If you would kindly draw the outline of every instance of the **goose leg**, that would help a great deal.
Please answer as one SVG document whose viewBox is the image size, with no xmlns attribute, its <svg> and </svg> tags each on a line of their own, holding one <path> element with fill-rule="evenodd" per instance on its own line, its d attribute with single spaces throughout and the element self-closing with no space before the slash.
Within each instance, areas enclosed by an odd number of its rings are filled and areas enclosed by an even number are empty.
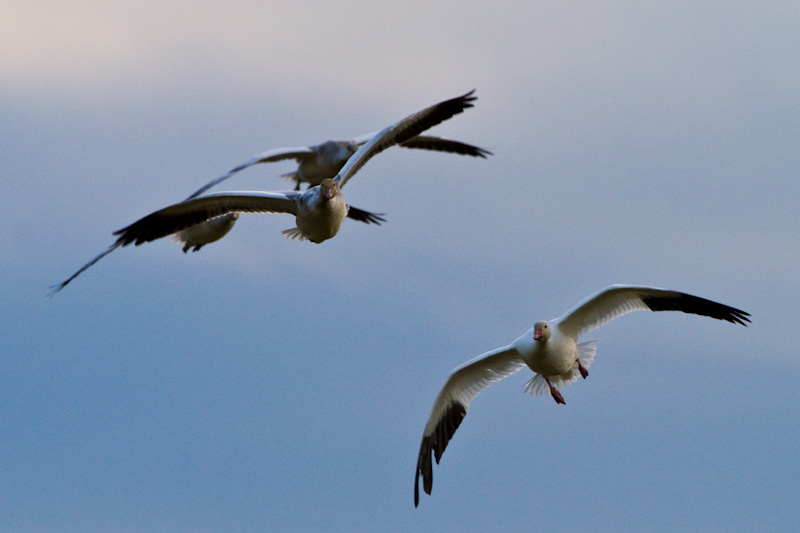
<svg viewBox="0 0 800 533">
<path fill-rule="evenodd" d="M 563 397 L 559 391 L 553 386 L 547 378 L 544 378 L 550 389 L 550 393 L 553 398 L 557 404 L 565 404 Z"/>
<path fill-rule="evenodd" d="M 588 371 L 578 360 L 578 368 L 582 377 L 585 379 L 586 379 L 588 375 Z"/>
</svg>

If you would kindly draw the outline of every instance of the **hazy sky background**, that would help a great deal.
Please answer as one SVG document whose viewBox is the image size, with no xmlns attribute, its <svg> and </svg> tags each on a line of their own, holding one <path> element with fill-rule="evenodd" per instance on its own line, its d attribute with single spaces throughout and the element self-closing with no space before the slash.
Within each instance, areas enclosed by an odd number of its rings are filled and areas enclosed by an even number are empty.
<svg viewBox="0 0 800 533">
<path fill-rule="evenodd" d="M 0 165 L 2 172 L 0 371 L 0 521 L 6 530 L 93 530 L 566 531 L 787 530 L 800 520 L 798 301 L 800 297 L 800 6 L 795 2 L 463 2 L 154 2 L 0 2 Z M 294 225 L 288 215 L 244 215 L 227 238 L 192 255 L 168 240 L 115 251 L 50 300 L 46 291 L 114 242 L 111 232 L 177 200 L 262 150 L 348 138 L 377 130 L 419 109 L 477 88 L 477 106 L 429 132 L 483 146 L 496 154 L 485 160 L 393 148 L 368 163 L 344 190 L 349 204 L 387 215 L 381 228 L 347 221 L 337 237 L 320 245 L 286 240 L 279 232 Z M 513 340 L 537 320 L 555 318 L 588 295 L 614 282 L 679 289 L 751 312 L 751 328 L 679 313 L 630 314 L 595 332 L 602 338 L 590 378 L 565 389 L 566 406 L 524 394 L 525 370 L 480 394 L 434 472 L 433 495 L 413 507 L 413 480 L 419 441 L 433 401 L 452 367 Z M 248 168 L 221 190 L 285 190 L 289 162 Z"/>
</svg>

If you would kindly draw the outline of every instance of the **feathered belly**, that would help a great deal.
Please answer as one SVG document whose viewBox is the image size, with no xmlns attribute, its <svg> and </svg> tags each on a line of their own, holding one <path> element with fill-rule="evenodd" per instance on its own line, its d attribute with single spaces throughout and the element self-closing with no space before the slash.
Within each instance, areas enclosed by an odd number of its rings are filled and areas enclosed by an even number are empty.
<svg viewBox="0 0 800 533">
<path fill-rule="evenodd" d="M 534 350 L 528 357 L 524 358 L 526 363 L 530 369 L 537 373 L 547 376 L 559 376 L 571 374 L 573 365 L 577 359 L 577 351 L 575 347 L 564 346 L 554 347 L 547 346 L 542 349 Z"/>
<path fill-rule="evenodd" d="M 177 234 L 177 239 L 191 245 L 205 245 L 220 239 L 227 234 L 236 222 L 236 218 L 229 215 L 225 215 L 188 227 Z"/>
<path fill-rule="evenodd" d="M 296 221 L 298 229 L 311 241 L 316 243 L 320 243 L 333 237 L 337 234 L 343 221 L 346 216 L 346 208 L 342 209 L 332 208 L 334 209 L 322 209 L 307 213 L 302 216 L 297 216 Z"/>
</svg>

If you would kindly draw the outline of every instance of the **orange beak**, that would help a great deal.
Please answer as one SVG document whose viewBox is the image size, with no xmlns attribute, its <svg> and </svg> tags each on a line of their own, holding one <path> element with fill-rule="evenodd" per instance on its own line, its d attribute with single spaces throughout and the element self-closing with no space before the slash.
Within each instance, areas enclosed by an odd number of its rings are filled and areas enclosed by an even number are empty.
<svg viewBox="0 0 800 533">
<path fill-rule="evenodd" d="M 536 328 L 534 331 L 533 339 L 536 341 L 542 338 L 542 328 Z"/>
</svg>

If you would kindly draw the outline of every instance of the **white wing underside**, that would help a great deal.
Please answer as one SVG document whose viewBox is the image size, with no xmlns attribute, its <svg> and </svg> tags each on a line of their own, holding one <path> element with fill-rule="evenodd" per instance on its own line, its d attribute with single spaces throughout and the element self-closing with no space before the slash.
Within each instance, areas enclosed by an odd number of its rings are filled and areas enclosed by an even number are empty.
<svg viewBox="0 0 800 533">
<path fill-rule="evenodd" d="M 462 404 L 466 410 L 473 399 L 481 392 L 493 383 L 506 378 L 526 366 L 516 350 L 510 347 L 504 347 L 482 355 L 453 370 L 447 382 L 437 397 L 423 435 L 427 436 L 432 434 L 440 420 L 444 415 L 449 405 L 455 402 Z"/>
<path fill-rule="evenodd" d="M 578 304 L 564 315 L 554 321 L 563 333 L 579 337 L 623 315 L 634 311 L 650 309 L 642 299 L 641 294 L 649 292 L 656 294 L 677 293 L 649 287 L 637 287 L 617 285 L 606 288 L 590 296 Z"/>
<path fill-rule="evenodd" d="M 371 132 L 371 133 L 357 137 L 351 141 L 353 142 L 353 143 L 359 146 L 361 146 L 367 142 L 371 139 L 375 137 L 379 132 Z"/>
<path fill-rule="evenodd" d="M 184 201 L 169 208 L 175 212 L 192 212 L 198 208 L 217 207 L 224 207 L 226 212 L 282 213 L 297 214 L 297 203 L 291 198 L 297 194 L 290 192 L 242 191 L 224 191 L 210 194 L 189 202 Z"/>
<path fill-rule="evenodd" d="M 365 163 L 372 157 L 393 143 L 391 140 L 395 125 L 387 127 L 376 135 L 360 146 L 356 153 L 351 156 L 334 179 L 339 187 L 342 188 L 352 176 L 356 174 Z"/>
</svg>

